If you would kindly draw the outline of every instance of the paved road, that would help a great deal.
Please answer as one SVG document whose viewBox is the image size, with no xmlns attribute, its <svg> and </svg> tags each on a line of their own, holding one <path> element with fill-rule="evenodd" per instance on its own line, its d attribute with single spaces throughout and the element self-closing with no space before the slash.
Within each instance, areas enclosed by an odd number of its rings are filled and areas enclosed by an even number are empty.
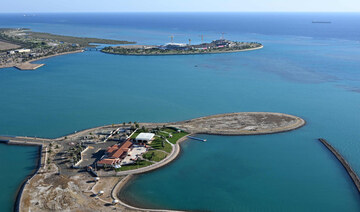
<svg viewBox="0 0 360 212">
<path fill-rule="evenodd" d="M 142 173 L 154 170 L 155 169 L 159 168 L 169 163 L 176 158 L 180 151 L 180 147 L 179 144 L 173 144 L 166 139 L 167 142 L 173 147 L 171 152 L 166 158 L 159 162 L 149 166 L 133 170 L 132 170 L 117 172 L 117 176 L 129 175 Z"/>
</svg>

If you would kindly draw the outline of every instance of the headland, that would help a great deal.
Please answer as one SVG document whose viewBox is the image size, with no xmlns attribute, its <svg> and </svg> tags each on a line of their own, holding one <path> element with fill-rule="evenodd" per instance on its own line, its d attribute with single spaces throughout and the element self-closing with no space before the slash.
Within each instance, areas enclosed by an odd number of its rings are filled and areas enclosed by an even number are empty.
<svg viewBox="0 0 360 212">
<path fill-rule="evenodd" d="M 43 64 L 33 64 L 30 62 L 51 57 L 66 54 L 83 52 L 85 48 L 97 46 L 93 43 L 106 44 L 134 44 L 134 42 L 106 39 L 78 37 L 60 35 L 50 34 L 51 33 L 34 32 L 29 29 L 23 28 L 16 29 L 0 28 L 0 68 L 15 67 L 21 70 L 33 70 L 45 65 Z"/>
<path fill-rule="evenodd" d="M 253 135 L 283 132 L 296 129 L 305 125 L 305 121 L 298 117 L 280 113 L 258 112 L 241 112 L 215 115 L 177 122 L 161 123 L 143 123 L 131 122 L 104 126 L 88 129 L 58 138 L 53 139 L 26 137 L 12 137 L 0 136 L 0 141 L 12 145 L 39 145 L 41 154 L 38 168 L 34 174 L 27 179 L 20 190 L 15 208 L 22 211 L 74 210 L 78 208 L 83 208 L 87 210 L 110 211 L 117 209 L 129 211 L 143 210 L 129 205 L 120 200 L 118 196 L 123 185 L 135 174 L 153 171 L 170 163 L 177 158 L 181 150 L 179 143 L 199 134 L 236 135 Z"/>
<path fill-rule="evenodd" d="M 124 55 L 137 55 L 141 56 L 154 55 L 183 55 L 206 54 L 228 53 L 244 51 L 255 50 L 263 48 L 262 44 L 255 42 L 243 42 L 231 41 L 224 39 L 218 39 L 220 40 L 215 40 L 209 43 L 204 43 L 192 45 L 191 43 L 187 44 L 181 43 L 170 43 L 163 45 L 131 45 L 110 47 L 106 47 L 101 51 L 105 53 Z"/>
</svg>

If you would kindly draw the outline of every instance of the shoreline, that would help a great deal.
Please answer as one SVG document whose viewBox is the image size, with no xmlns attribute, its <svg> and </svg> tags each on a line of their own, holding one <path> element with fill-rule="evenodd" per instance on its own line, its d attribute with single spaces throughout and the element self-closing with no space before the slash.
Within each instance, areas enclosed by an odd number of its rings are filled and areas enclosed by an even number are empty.
<svg viewBox="0 0 360 212">
<path fill-rule="evenodd" d="M 113 199 L 119 200 L 119 205 L 120 205 L 126 208 L 143 211 L 172 211 L 174 210 L 154 209 L 145 209 L 139 208 L 129 205 L 117 197 L 121 190 L 134 175 L 155 171 L 169 164 L 178 158 L 181 152 L 180 142 L 181 143 L 190 138 L 186 137 L 190 135 L 202 134 L 235 136 L 246 135 L 259 135 L 285 132 L 297 129 L 305 125 L 307 123 L 302 118 L 288 114 L 265 112 L 240 112 L 238 113 L 229 113 L 206 116 L 189 120 L 176 122 L 156 123 L 139 123 L 140 126 L 153 127 L 165 125 L 169 127 L 176 127 L 188 132 L 189 134 L 181 138 L 174 144 L 171 143 L 172 147 L 172 152 L 165 158 L 163 160 L 149 166 L 137 169 L 125 171 L 119 174 L 116 174 L 117 177 L 126 176 L 125 178 L 114 185 L 112 192 L 111 191 Z M 44 158 L 42 154 L 47 154 L 42 150 L 51 143 L 65 140 L 65 136 L 50 139 L 46 138 L 38 138 L 22 136 L 0 136 L 0 141 L 9 145 L 38 145 L 41 149 L 38 160 L 38 165 L 33 174 L 25 178 L 24 182 L 21 186 L 17 195 L 19 200 L 15 204 L 17 211 L 21 211 L 22 196 L 26 193 L 26 185 L 31 184 L 31 179 L 36 176 L 41 167 L 47 162 L 42 160 Z M 222 121 L 222 122 L 227 123 L 231 119 L 236 119 L 243 118 L 242 122 L 249 122 L 248 117 L 256 119 L 251 121 L 260 124 L 259 126 L 266 125 L 263 131 L 239 128 L 229 128 L 229 125 L 233 126 L 234 124 L 222 125 L 222 130 L 208 131 L 206 127 L 204 127 L 203 123 L 199 125 L 197 122 L 202 121 L 206 124 L 215 124 Z M 111 127 L 115 127 L 124 126 L 121 124 L 115 124 L 111 125 L 107 125 L 90 128 L 66 135 L 67 139 L 71 139 L 81 134 L 91 132 L 96 129 L 103 129 Z M 266 117 L 271 120 L 260 122 L 255 118 L 261 118 Z M 192 129 L 186 129 L 191 125 Z M 278 123 L 280 118 L 280 124 Z"/>
<path fill-rule="evenodd" d="M 152 208 L 154 209 L 148 208 L 142 208 L 139 206 L 135 206 L 130 203 L 126 203 L 123 199 L 119 197 L 120 192 L 121 193 L 125 186 L 129 184 L 133 180 L 135 176 L 140 175 L 146 173 L 152 172 L 167 166 L 168 165 L 172 162 L 178 159 L 181 153 L 181 149 L 180 144 L 185 141 L 190 139 L 186 136 L 193 136 L 197 134 L 188 134 L 177 141 L 175 145 L 179 145 L 179 150 L 176 155 L 172 160 L 165 164 L 155 169 L 147 171 L 140 173 L 127 175 L 126 177 L 116 184 L 112 192 L 112 198 L 118 200 L 121 205 L 127 208 L 128 208 L 139 211 L 146 211 L 165 212 L 169 212 L 179 211 L 181 210 L 161 209 Z"/>
<path fill-rule="evenodd" d="M 30 60 L 20 63 L 13 63 L 5 65 L 0 65 L 0 69 L 5 68 L 9 68 L 13 67 L 18 69 L 21 70 L 34 70 L 41 67 L 45 65 L 46 64 L 33 64 L 31 63 L 40 60 L 49 58 L 58 56 L 70 54 L 81 53 L 85 51 L 85 50 L 81 49 L 83 50 L 78 50 L 74 51 L 66 52 L 59 53 L 52 55 L 45 56 L 38 58 Z M 22 69 L 21 66 L 24 65 L 29 65 L 27 64 L 35 65 L 36 67 L 29 69 Z M 20 67 L 17 67 L 18 66 Z"/>
<path fill-rule="evenodd" d="M 102 53 L 115 55 L 130 56 L 168 56 L 185 55 L 196 55 L 211 54 L 215 54 L 232 53 L 248 51 L 251 51 L 261 49 L 265 46 L 261 45 L 263 46 L 253 48 L 238 50 L 224 51 L 212 52 L 208 52 L 190 53 L 182 53 L 176 54 L 172 53 L 166 54 L 167 53 L 163 54 L 123 54 L 107 52 L 101 51 Z"/>
</svg>

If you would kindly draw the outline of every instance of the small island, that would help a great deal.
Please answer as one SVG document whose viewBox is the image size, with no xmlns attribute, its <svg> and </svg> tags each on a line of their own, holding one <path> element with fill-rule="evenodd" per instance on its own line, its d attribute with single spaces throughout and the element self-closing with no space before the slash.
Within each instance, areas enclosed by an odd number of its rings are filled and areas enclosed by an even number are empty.
<svg viewBox="0 0 360 212">
<path fill-rule="evenodd" d="M 126 45 L 111 47 L 106 47 L 102 49 L 102 52 L 106 53 L 124 55 L 184 55 L 201 54 L 222 53 L 226 53 L 244 51 L 259 49 L 263 47 L 263 45 L 259 43 L 255 42 L 241 42 L 231 41 L 224 39 L 218 39 L 220 40 L 215 40 L 209 43 L 204 43 L 192 45 L 189 41 L 189 44 L 179 43 L 170 43 L 163 45 Z"/>
<path fill-rule="evenodd" d="M 127 204 L 121 200 L 121 190 L 124 185 L 131 180 L 133 175 L 153 171 L 170 163 L 178 157 L 181 148 L 179 144 L 185 140 L 192 139 L 196 142 L 203 142 L 206 146 L 206 140 L 201 138 L 201 134 L 234 135 L 255 135 L 284 132 L 297 129 L 305 125 L 305 120 L 295 116 L 281 113 L 259 112 L 242 112 L 213 115 L 184 121 L 163 123 L 145 123 L 131 122 L 115 124 L 88 129 L 54 139 L 16 136 L 14 137 L 0 136 L 0 142 L 12 145 L 35 145 L 39 147 L 38 168 L 28 177 L 20 188 L 15 207 L 15 211 L 72 211 L 81 208 L 85 211 L 136 211 L 143 210 Z"/>
<path fill-rule="evenodd" d="M 9 28 L 0 28 L 0 68 L 15 67 L 21 70 L 33 70 L 44 65 L 45 64 L 34 64 L 30 62 L 51 57 L 66 54 L 83 52 L 85 48 L 97 46 L 93 43 L 106 44 L 134 44 L 135 42 L 116 40 L 94 38 L 78 37 L 59 35 L 40 32 L 35 32 L 25 28 L 19 28 L 15 29 Z"/>
</svg>

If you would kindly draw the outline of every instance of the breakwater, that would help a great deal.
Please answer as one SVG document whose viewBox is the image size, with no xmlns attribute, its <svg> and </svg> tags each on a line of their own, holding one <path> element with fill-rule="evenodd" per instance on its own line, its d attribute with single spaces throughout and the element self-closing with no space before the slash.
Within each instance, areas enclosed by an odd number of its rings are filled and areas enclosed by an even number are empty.
<svg viewBox="0 0 360 212">
<path fill-rule="evenodd" d="M 351 167 L 349 164 L 337 150 L 330 144 L 324 139 L 322 138 L 317 139 L 326 147 L 330 150 L 339 161 L 345 169 L 351 178 L 355 185 L 359 193 L 360 193 L 360 180 L 356 173 Z"/>
</svg>

